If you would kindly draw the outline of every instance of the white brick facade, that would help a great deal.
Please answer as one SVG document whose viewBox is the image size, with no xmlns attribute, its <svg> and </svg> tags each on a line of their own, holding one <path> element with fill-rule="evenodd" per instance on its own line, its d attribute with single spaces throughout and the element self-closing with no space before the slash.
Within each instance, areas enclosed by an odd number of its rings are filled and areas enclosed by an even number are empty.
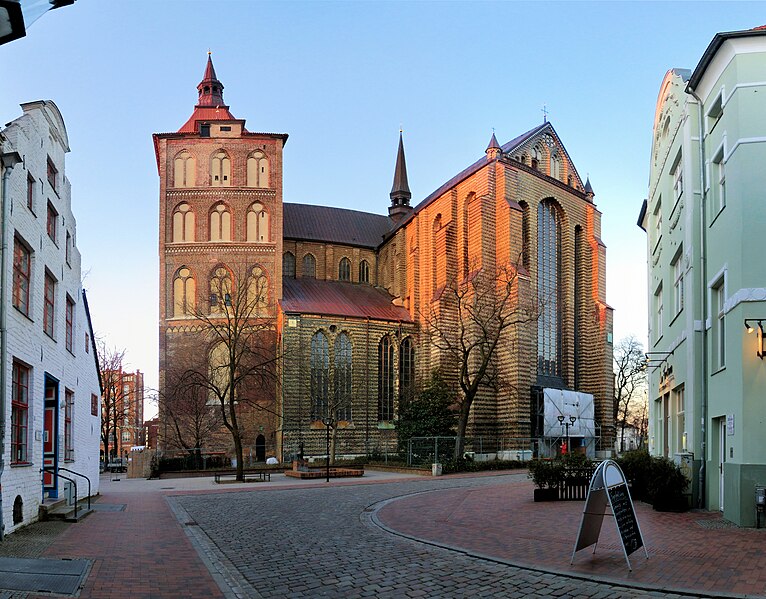
<svg viewBox="0 0 766 599">
<path fill-rule="evenodd" d="M 92 482 L 92 494 L 98 492 L 99 466 L 100 388 L 90 326 L 83 297 L 80 255 L 76 245 L 76 223 L 71 210 L 71 186 L 65 175 L 65 154 L 69 151 L 66 129 L 58 108 L 50 100 L 22 104 L 24 113 L 0 132 L 1 153 L 18 152 L 22 160 L 10 173 L 8 184 L 9 222 L 5 223 L 7 248 L 4 259 L 7 287 L 4 293 L 7 313 L 7 365 L 6 369 L 4 467 L 2 474 L 2 519 L 6 534 L 37 519 L 39 506 L 43 496 L 41 469 L 43 462 L 44 410 L 46 383 L 55 390 L 57 429 L 54 433 L 58 466 L 86 475 Z M 29 369 L 28 403 L 27 460 L 22 464 L 11 463 L 11 411 L 13 366 L 15 361 Z M 31 252 L 28 315 L 13 306 L 14 246 L 19 241 Z M 53 337 L 44 332 L 44 293 L 46 272 L 54 281 Z M 65 456 L 65 394 L 72 393 L 74 401 L 71 422 L 73 452 Z M 74 304 L 71 351 L 67 347 L 66 305 L 68 300 Z M 23 500 L 23 520 L 14 525 L 13 508 L 17 495 Z M 55 209 L 55 242 L 48 233 L 48 203 Z M 83 479 L 76 477 L 79 497 L 87 495 L 87 485 Z M 31 210 L 28 205 L 28 179 L 34 178 Z M 56 190 L 49 181 L 49 161 L 55 168 Z M 59 478 L 57 492 L 59 497 L 63 496 L 65 481 Z M 92 415 L 91 396 L 96 395 L 96 414 Z"/>
</svg>

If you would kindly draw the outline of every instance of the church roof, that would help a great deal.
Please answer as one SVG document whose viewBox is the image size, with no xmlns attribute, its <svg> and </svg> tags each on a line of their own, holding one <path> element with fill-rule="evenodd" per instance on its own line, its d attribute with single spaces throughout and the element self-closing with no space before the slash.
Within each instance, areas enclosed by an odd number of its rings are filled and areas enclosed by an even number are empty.
<svg viewBox="0 0 766 599">
<path fill-rule="evenodd" d="M 387 216 L 340 208 L 303 204 L 283 203 L 283 238 L 290 239 L 342 244 L 374 249 L 380 245 L 384 236 L 393 226 L 392 220 Z"/>
<path fill-rule="evenodd" d="M 374 320 L 413 322 L 408 310 L 392 303 L 393 297 L 383 290 L 370 285 L 335 281 L 323 281 L 307 278 L 295 279 L 285 277 L 283 281 L 283 298 L 280 303 L 283 312 L 359 318 L 369 318 Z"/>
<path fill-rule="evenodd" d="M 223 98 L 223 85 L 217 78 L 210 54 L 209 54 L 203 78 L 197 87 L 199 93 L 198 102 L 192 115 L 178 131 L 182 133 L 197 131 L 197 121 L 209 121 L 236 120 L 225 104 Z"/>
<path fill-rule="evenodd" d="M 393 183 L 390 195 L 393 198 L 397 196 L 406 196 L 408 199 L 411 195 L 408 183 L 407 173 L 402 134 L 400 130 L 400 136 L 395 171 Z"/>
</svg>

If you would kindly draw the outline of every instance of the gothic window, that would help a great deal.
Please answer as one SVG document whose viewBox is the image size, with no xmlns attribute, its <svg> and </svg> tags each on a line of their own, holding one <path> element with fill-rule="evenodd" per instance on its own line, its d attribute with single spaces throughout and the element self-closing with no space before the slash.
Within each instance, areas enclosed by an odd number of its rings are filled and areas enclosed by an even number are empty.
<svg viewBox="0 0 766 599">
<path fill-rule="evenodd" d="M 336 420 L 350 422 L 352 419 L 351 403 L 352 393 L 352 345 L 349 336 L 344 332 L 337 336 L 334 346 L 334 361 L 335 375 L 334 380 L 335 386 L 334 390 L 335 396 Z"/>
<path fill-rule="evenodd" d="M 399 374 L 400 387 L 399 392 L 400 400 L 409 400 L 413 398 L 414 394 L 415 370 L 415 361 L 414 346 L 410 337 L 406 337 L 400 344 L 400 351 Z"/>
<path fill-rule="evenodd" d="M 311 396 L 311 420 L 320 420 L 327 416 L 329 381 L 329 346 L 327 338 L 322 332 L 316 332 L 312 338 L 311 343 L 310 368 L 311 378 L 310 388 Z"/>
<path fill-rule="evenodd" d="M 370 268 L 369 263 L 365 260 L 361 260 L 359 267 L 359 283 L 370 283 Z"/>
<path fill-rule="evenodd" d="M 230 272 L 225 267 L 219 266 L 214 271 L 210 281 L 210 301 L 211 313 L 219 313 L 224 311 L 226 306 L 231 306 L 232 280 Z"/>
<path fill-rule="evenodd" d="M 539 148 L 536 145 L 532 150 L 531 166 L 535 169 L 538 169 L 542 159 L 542 155 Z"/>
<path fill-rule="evenodd" d="M 259 150 L 252 153 L 247 160 L 247 186 L 252 187 L 265 188 L 269 186 L 269 162 L 264 152 Z"/>
<path fill-rule="evenodd" d="M 283 258 L 282 270 L 282 274 L 284 278 L 295 278 L 296 273 L 295 271 L 296 267 L 295 258 L 294 254 L 288 251 L 284 253 Z"/>
<path fill-rule="evenodd" d="M 311 254 L 304 254 L 303 261 L 302 276 L 306 278 L 316 278 L 316 261 L 315 257 Z"/>
<path fill-rule="evenodd" d="M 178 270 L 173 282 L 173 316 L 178 317 L 192 314 L 192 312 L 196 304 L 195 300 L 196 294 L 196 285 L 190 269 L 184 266 Z"/>
<path fill-rule="evenodd" d="M 529 269 L 530 240 L 529 209 L 529 205 L 524 201 L 518 202 L 522 208 L 522 239 L 521 262 L 525 269 Z"/>
<path fill-rule="evenodd" d="M 550 176 L 556 179 L 561 179 L 561 161 L 560 157 L 555 153 L 551 158 Z"/>
<path fill-rule="evenodd" d="M 267 307 L 269 302 L 268 291 L 268 279 L 261 267 L 256 266 L 251 269 L 248 284 L 248 307 L 250 312 L 256 316 L 260 315 Z"/>
<path fill-rule="evenodd" d="M 545 200 L 538 205 L 537 255 L 538 277 L 537 284 L 538 300 L 541 305 L 538 321 L 538 374 L 561 377 L 561 325 L 560 321 L 561 299 L 561 229 L 560 218 L 556 204 L 550 200 Z"/>
<path fill-rule="evenodd" d="M 473 194 L 470 194 L 466 199 L 463 205 L 462 215 L 463 219 L 462 228 L 462 247 L 463 269 L 463 277 L 466 278 L 469 273 L 469 227 L 468 220 L 469 216 L 468 205 L 473 198 Z"/>
<path fill-rule="evenodd" d="M 441 227 L 441 214 L 438 214 L 434 220 L 432 228 L 432 294 L 435 298 L 438 287 L 438 234 Z"/>
<path fill-rule="evenodd" d="M 270 237 L 269 229 L 270 223 L 269 215 L 262 204 L 256 202 L 250 208 L 247 215 L 247 241 L 252 242 L 265 243 L 269 241 Z"/>
<path fill-rule="evenodd" d="M 231 186 L 231 162 L 226 151 L 220 150 L 211 157 L 211 186 Z"/>
<path fill-rule="evenodd" d="M 339 264 L 338 279 L 341 281 L 351 281 L 351 264 L 349 258 L 344 257 L 340 260 Z"/>
<path fill-rule="evenodd" d="M 208 405 L 221 403 L 221 401 L 228 402 L 231 391 L 230 386 L 231 381 L 229 351 L 227 346 L 224 342 L 220 342 L 211 349 L 209 356 L 209 379 L 210 385 L 208 399 Z"/>
<path fill-rule="evenodd" d="M 176 156 L 174 160 L 174 187 L 195 187 L 195 174 L 196 162 L 189 152 L 183 151 Z"/>
<path fill-rule="evenodd" d="M 391 422 L 394 418 L 394 348 L 390 338 L 387 334 L 381 339 L 378 349 L 378 422 Z"/>
<path fill-rule="evenodd" d="M 173 231 L 172 242 L 193 242 L 195 239 L 194 228 L 195 230 L 195 215 L 188 203 L 182 203 L 177 206 L 173 214 Z"/>
<path fill-rule="evenodd" d="M 210 229 L 210 241 L 231 241 L 231 215 L 224 203 L 219 203 L 211 210 L 209 219 Z"/>
</svg>

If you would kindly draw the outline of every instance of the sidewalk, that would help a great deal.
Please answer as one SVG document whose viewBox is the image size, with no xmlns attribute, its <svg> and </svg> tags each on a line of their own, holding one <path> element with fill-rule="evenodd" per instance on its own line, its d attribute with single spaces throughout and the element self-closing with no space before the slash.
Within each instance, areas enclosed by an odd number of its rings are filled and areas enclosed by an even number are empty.
<svg viewBox="0 0 766 599">
<path fill-rule="evenodd" d="M 648 504 L 636 503 L 636 514 L 649 555 L 648 561 L 642 549 L 629 556 L 633 571 L 628 570 L 613 518 L 605 515 L 595 554 L 592 547 L 581 550 L 570 563 L 582 516 L 584 501 L 532 502 L 533 486 L 531 482 L 516 482 L 478 489 L 454 489 L 411 495 L 389 502 L 378 511 L 377 518 L 382 525 L 401 534 L 447 547 L 524 566 L 560 574 L 657 590 L 730 595 L 766 596 L 766 529 L 740 529 L 722 519 L 719 514 L 706 512 L 668 513 L 655 512 Z"/>
</svg>

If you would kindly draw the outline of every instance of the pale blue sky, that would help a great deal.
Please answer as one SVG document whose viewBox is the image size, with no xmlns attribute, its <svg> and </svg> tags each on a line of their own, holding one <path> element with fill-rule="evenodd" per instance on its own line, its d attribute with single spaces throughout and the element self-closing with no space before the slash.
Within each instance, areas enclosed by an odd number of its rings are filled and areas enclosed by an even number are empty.
<svg viewBox="0 0 766 599">
<path fill-rule="evenodd" d="M 209 47 L 228 106 L 253 131 L 289 133 L 284 156 L 284 201 L 320 204 L 386 213 L 400 125 L 404 127 L 409 179 L 414 204 L 482 155 L 494 128 L 501 144 L 541 122 L 543 104 L 582 177 L 589 175 L 603 216 L 602 237 L 607 246 L 607 300 L 615 309 L 615 337 L 646 336 L 645 236 L 635 223 L 647 190 L 652 120 L 660 82 L 669 67 L 694 68 L 715 33 L 765 25 L 766 3 L 487 2 L 259 2 L 252 0 L 79 0 L 73 5 L 47 14 L 31 27 L 26 38 L 0 47 L 0 123 L 20 116 L 19 102 L 52 98 L 65 116 L 71 149 L 66 164 L 78 226 L 77 235 L 95 327 L 110 345 L 126 348 L 130 367 L 145 370 L 150 387 L 157 384 L 158 280 L 158 182 L 151 133 L 176 131 L 191 115 Z"/>
</svg>

